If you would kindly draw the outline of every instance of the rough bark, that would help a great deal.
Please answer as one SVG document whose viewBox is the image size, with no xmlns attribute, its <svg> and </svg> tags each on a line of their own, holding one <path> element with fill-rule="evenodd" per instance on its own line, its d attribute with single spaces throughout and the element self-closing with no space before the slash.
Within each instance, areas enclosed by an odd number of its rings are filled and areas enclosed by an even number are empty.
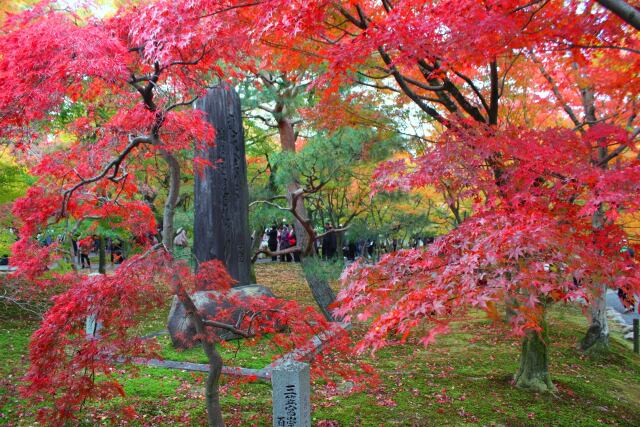
<svg viewBox="0 0 640 427">
<path fill-rule="evenodd" d="M 294 217 L 294 226 L 297 242 L 297 246 L 301 248 L 310 248 L 311 253 L 304 249 L 300 255 L 304 273 L 309 287 L 312 293 L 313 297 L 325 318 L 330 321 L 336 321 L 328 307 L 335 301 L 335 295 L 327 280 L 317 275 L 313 274 L 315 270 L 310 265 L 310 261 L 307 257 L 313 256 L 313 245 L 309 244 L 313 236 L 310 236 L 305 226 L 297 217 L 304 218 L 308 218 L 307 212 L 304 203 L 304 194 L 300 192 L 301 186 L 294 180 L 287 185 L 289 202 L 294 206 L 296 214 Z M 281 118 L 277 120 L 282 151 L 288 151 L 295 152 L 295 142 L 296 138 L 292 123 L 286 118 Z M 294 194 L 297 194 L 297 201 L 293 201 Z"/>
<path fill-rule="evenodd" d="M 606 298 L 607 284 L 600 284 L 590 304 L 589 310 L 590 318 L 590 323 L 586 333 L 580 344 L 580 349 L 585 352 L 596 355 L 608 351 L 609 347 L 609 334 L 608 321 L 606 313 Z M 602 228 L 604 221 L 604 213 L 601 206 L 593 216 L 593 228 L 595 232 Z"/>
<path fill-rule="evenodd" d="M 174 221 L 175 211 L 179 196 L 180 184 L 180 166 L 175 156 L 165 150 L 161 150 L 161 154 L 168 166 L 169 178 L 169 189 L 166 201 L 164 205 L 162 239 L 163 243 L 169 251 L 173 251 L 173 245 L 175 232 L 174 227 Z"/>
<path fill-rule="evenodd" d="M 105 240 L 104 236 L 99 236 L 99 263 L 98 270 L 100 274 L 106 274 L 106 257 L 105 244 Z"/>
<path fill-rule="evenodd" d="M 329 321 L 341 321 L 331 313 L 329 306 L 335 301 L 335 294 L 329 284 L 329 280 L 321 274 L 318 274 L 316 267 L 313 263 L 313 258 L 307 258 L 302 259 L 302 265 L 306 280 L 316 303 L 324 316 Z"/>
<path fill-rule="evenodd" d="M 622 19 L 627 23 L 633 26 L 636 30 L 640 30 L 640 12 L 635 8 L 626 2 L 622 0 L 597 0 L 600 4 L 614 13 Z"/>
<path fill-rule="evenodd" d="M 223 364 L 222 359 L 214 344 L 203 341 L 203 348 L 208 358 L 210 369 L 206 384 L 205 396 L 207 408 L 208 427 L 224 427 L 224 422 L 220 403 L 219 382 Z"/>
<path fill-rule="evenodd" d="M 281 118 L 277 120 L 278 124 L 278 129 L 281 147 L 283 151 L 295 152 L 295 145 L 296 137 L 293 126 L 290 120 L 286 118 Z M 297 239 L 301 248 L 307 247 L 310 237 L 306 231 L 304 225 L 296 218 L 294 218 L 294 228 Z M 304 203 L 304 194 L 301 194 L 295 206 L 296 213 L 303 218 L 308 218 L 306 209 Z M 300 184 L 294 179 L 293 181 L 287 184 L 287 188 L 289 201 L 291 204 L 293 195 L 301 188 Z"/>
<path fill-rule="evenodd" d="M 251 256 L 251 247 L 248 217 L 248 190 L 244 135 L 240 99 L 232 86 L 220 85 L 209 90 L 206 96 L 198 101 L 197 107 L 206 113 L 207 120 L 216 130 L 215 145 L 207 147 L 197 155 L 208 160 L 211 164 L 195 175 L 194 190 L 194 238 L 193 253 L 198 263 L 216 259 L 222 261 L 230 275 L 237 281 L 236 287 L 251 284 L 250 262 Z"/>
<path fill-rule="evenodd" d="M 505 323 L 509 323 L 513 317 L 517 314 L 514 308 L 516 306 L 517 302 L 515 298 L 507 296 L 504 301 L 505 303 Z"/>
<path fill-rule="evenodd" d="M 606 312 L 606 295 L 607 285 L 600 285 L 600 294 L 594 297 L 590 307 L 590 325 L 585 335 L 580 343 L 581 350 L 589 354 L 596 355 L 608 352 L 609 348 L 609 333 L 608 322 Z"/>
<path fill-rule="evenodd" d="M 606 292 L 607 288 L 606 284 L 600 284 L 593 297 L 589 308 L 590 314 L 590 324 L 584 337 L 580 343 L 581 350 L 589 354 L 595 355 L 608 352 L 609 348 L 609 335 L 608 320 L 606 314 Z M 585 114 L 585 122 L 590 126 L 594 125 L 597 121 L 594 102 L 595 96 L 594 91 L 589 87 L 581 88 L 581 93 Z M 605 224 L 605 211 L 602 205 L 599 205 L 597 211 L 593 214 L 592 221 L 592 227 L 593 233 L 597 235 L 603 228 Z M 602 169 L 607 169 L 607 147 L 598 147 L 598 160 Z"/>
<path fill-rule="evenodd" d="M 514 382 L 517 387 L 538 392 L 547 392 L 554 391 L 555 387 L 551 380 L 548 369 L 548 340 L 546 326 L 544 320 L 541 325 L 542 331 L 528 331 L 523 339 L 520 361 L 520 367 L 514 378 Z"/>
<path fill-rule="evenodd" d="M 224 422 L 220 402 L 219 384 L 220 376 L 222 371 L 223 361 L 214 343 L 206 339 L 201 340 L 203 349 L 208 358 L 209 366 L 209 373 L 206 384 L 205 395 L 207 410 L 208 427 L 224 427 Z M 180 278 L 175 274 L 173 280 L 174 280 L 176 288 L 176 293 L 181 301 L 184 305 L 188 316 L 195 326 L 197 334 L 204 337 L 208 336 L 205 325 L 202 318 L 199 313 L 195 304 L 180 282 Z"/>
</svg>

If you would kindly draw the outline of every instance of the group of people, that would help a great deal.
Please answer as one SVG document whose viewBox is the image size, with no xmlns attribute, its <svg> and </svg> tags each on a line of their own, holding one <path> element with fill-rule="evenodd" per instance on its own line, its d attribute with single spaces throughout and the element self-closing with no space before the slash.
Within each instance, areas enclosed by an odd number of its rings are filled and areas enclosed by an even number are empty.
<svg viewBox="0 0 640 427">
<path fill-rule="evenodd" d="M 297 241 L 294 227 L 288 224 L 284 224 L 278 227 L 274 224 L 271 228 L 267 229 L 265 235 L 266 239 L 265 240 L 270 252 L 277 252 L 296 247 Z M 290 261 L 300 262 L 300 250 L 280 255 L 272 255 L 272 261 L 277 261 L 278 259 L 283 262 L 292 262 Z"/>
<path fill-rule="evenodd" d="M 91 253 L 98 253 L 100 249 L 100 237 L 94 235 L 78 240 L 73 237 L 71 241 L 75 258 L 78 257 L 82 269 L 87 268 L 91 269 L 91 264 L 90 257 Z M 121 264 L 124 259 L 124 242 L 120 239 L 105 238 L 105 251 L 109 252 L 110 256 L 110 260 L 112 264 Z"/>
<path fill-rule="evenodd" d="M 285 223 L 279 226 L 274 224 L 265 231 L 262 242 L 263 247 L 268 247 L 270 253 L 284 251 L 290 248 L 294 248 L 298 245 L 294 226 Z M 325 231 L 321 240 L 314 242 L 315 248 L 318 253 L 322 253 L 323 258 L 328 259 L 336 258 L 337 252 L 337 237 L 330 224 L 325 224 Z M 300 249 L 287 253 L 276 255 L 272 255 L 272 261 L 291 262 L 300 262 Z"/>
</svg>

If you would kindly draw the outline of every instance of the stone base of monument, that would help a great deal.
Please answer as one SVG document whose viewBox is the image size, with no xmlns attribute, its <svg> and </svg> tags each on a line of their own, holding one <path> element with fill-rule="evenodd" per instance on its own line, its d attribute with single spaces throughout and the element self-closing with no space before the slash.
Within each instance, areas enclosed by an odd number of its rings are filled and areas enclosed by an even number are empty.
<svg viewBox="0 0 640 427">
<path fill-rule="evenodd" d="M 228 302 L 223 303 L 220 309 L 218 302 L 219 298 L 211 295 L 220 295 L 214 291 L 198 291 L 191 295 L 195 305 L 199 310 L 204 312 L 208 316 L 214 319 L 221 309 L 227 311 L 230 315 L 226 318 L 215 319 L 218 321 L 234 325 L 243 312 L 242 302 L 250 298 L 265 296 L 275 298 L 275 296 L 269 288 L 259 285 L 247 285 L 231 288 L 229 292 L 229 297 L 232 297 L 238 307 L 234 307 Z M 185 309 L 183 304 L 174 296 L 168 319 L 168 329 L 174 348 L 187 349 L 195 346 L 199 343 L 195 338 L 196 332 L 195 325 L 187 318 Z M 216 333 L 219 338 L 223 340 L 241 339 L 241 337 L 229 331 L 220 329 L 216 329 Z"/>
</svg>

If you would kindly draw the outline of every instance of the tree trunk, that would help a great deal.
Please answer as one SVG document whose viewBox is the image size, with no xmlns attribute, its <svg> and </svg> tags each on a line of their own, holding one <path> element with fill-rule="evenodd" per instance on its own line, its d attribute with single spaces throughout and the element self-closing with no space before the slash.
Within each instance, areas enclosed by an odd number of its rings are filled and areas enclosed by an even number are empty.
<svg viewBox="0 0 640 427">
<path fill-rule="evenodd" d="M 543 329 L 539 332 L 535 331 L 528 331 L 523 339 L 522 348 L 520 359 L 520 367 L 514 378 L 514 382 L 517 387 L 538 392 L 545 392 L 554 391 L 555 387 L 552 382 L 548 370 L 548 342 L 546 324 L 543 319 L 541 325 Z"/>
<path fill-rule="evenodd" d="M 220 404 L 219 381 L 222 369 L 223 362 L 221 357 L 214 344 L 206 342 L 206 340 L 202 340 L 203 344 L 203 348 L 209 360 L 209 373 L 206 384 L 205 395 L 207 409 L 208 427 L 224 427 L 224 422 Z"/>
<path fill-rule="evenodd" d="M 100 274 L 106 274 L 106 258 L 105 243 L 105 239 L 103 235 L 99 236 L 99 263 L 98 270 Z"/>
<path fill-rule="evenodd" d="M 608 352 L 609 348 L 609 334 L 608 321 L 606 313 L 606 298 L 607 286 L 601 283 L 593 297 L 589 308 L 590 314 L 590 324 L 584 337 L 580 343 L 580 349 L 589 354 L 596 355 Z M 592 227 L 595 233 L 602 229 L 604 222 L 604 211 L 601 205 L 594 214 L 592 221 Z"/>
<path fill-rule="evenodd" d="M 173 251 L 174 236 L 175 232 L 174 227 L 174 218 L 176 206 L 179 197 L 180 183 L 180 166 L 176 158 L 170 153 L 165 150 L 161 150 L 161 153 L 169 168 L 169 189 L 166 201 L 164 206 L 163 221 L 162 240 L 164 244 L 169 251 Z"/>
<path fill-rule="evenodd" d="M 318 266 L 314 264 L 315 258 L 305 257 L 307 258 L 302 259 L 302 265 L 306 280 L 312 293 L 313 297 L 325 318 L 329 321 L 342 321 L 332 314 L 329 307 L 336 299 L 335 295 L 329 284 L 329 281 L 324 274 L 318 271 Z"/>
<path fill-rule="evenodd" d="M 203 337 L 201 341 L 203 349 L 208 358 L 209 364 L 209 373 L 206 384 L 205 392 L 205 396 L 207 411 L 208 427 L 225 427 L 220 404 L 219 381 L 223 365 L 223 361 L 216 347 L 215 343 L 209 341 L 210 336 L 207 331 L 202 318 L 195 304 L 188 293 L 183 286 L 177 273 L 174 273 L 173 280 L 177 296 L 184 305 L 188 318 L 192 321 L 195 326 L 197 334 Z"/>
<path fill-rule="evenodd" d="M 511 319 L 517 314 L 514 308 L 516 301 L 514 298 L 507 296 L 504 301 L 505 305 L 505 323 L 510 323 Z"/>
<path fill-rule="evenodd" d="M 606 314 L 606 294 L 607 288 L 606 284 L 601 284 L 594 295 L 589 308 L 591 321 L 586 333 L 580 344 L 580 348 L 589 354 L 595 355 L 608 352 L 609 348 L 609 333 L 608 322 Z M 585 112 L 585 121 L 591 128 L 597 121 L 594 102 L 595 96 L 592 87 L 583 87 L 581 91 L 582 100 Z M 592 229 L 595 236 L 602 231 L 606 220 L 604 207 L 600 204 L 597 210 L 593 215 L 592 220 Z M 606 160 L 608 150 L 606 146 L 600 146 L 598 149 L 598 161 L 601 162 L 600 168 L 604 170 L 608 168 Z"/>
<path fill-rule="evenodd" d="M 640 12 L 635 8 L 625 1 L 621 0 L 597 0 L 600 4 L 611 11 L 618 16 L 627 23 L 633 26 L 636 30 L 640 30 Z"/>
<path fill-rule="evenodd" d="M 609 333 L 608 322 L 606 312 L 606 297 L 607 285 L 600 285 L 600 294 L 595 296 L 590 306 L 590 325 L 584 337 L 580 343 L 581 350 L 590 354 L 596 355 L 608 352 L 609 348 Z"/>
<path fill-rule="evenodd" d="M 303 224 L 296 218 L 294 218 L 294 228 L 298 247 L 302 249 L 300 255 L 303 270 L 309 287 L 312 293 L 313 297 L 325 318 L 330 321 L 339 321 L 332 314 L 328 307 L 335 301 L 335 295 L 329 284 L 327 279 L 321 274 L 317 274 L 316 268 L 312 265 L 314 258 L 314 249 L 313 245 L 309 245 L 312 236 L 308 233 Z M 286 116 L 280 116 L 275 118 L 277 119 L 281 148 L 284 151 L 295 152 L 295 147 L 296 135 L 291 121 Z M 304 203 L 304 195 L 300 195 L 295 206 L 295 212 L 301 218 L 309 218 Z M 293 203 L 293 194 L 300 190 L 300 185 L 295 179 L 287 185 L 289 203 Z M 276 110 L 283 111 L 283 105 L 276 105 Z M 309 246 L 311 252 L 307 253 Z"/>
<path fill-rule="evenodd" d="M 264 232 L 264 228 L 262 227 L 254 231 L 255 238 L 252 242 L 251 253 L 255 253 L 259 250 Z M 255 271 L 255 264 L 250 262 L 250 283 L 257 283 L 257 279 Z"/>
<path fill-rule="evenodd" d="M 295 153 L 295 145 L 296 137 L 293 125 L 289 119 L 285 117 L 280 117 L 277 121 L 281 150 Z M 294 228 L 299 247 L 303 248 L 307 247 L 310 237 L 301 223 L 294 217 Z M 304 203 L 304 196 L 301 194 L 295 207 L 295 210 L 298 215 L 303 218 L 307 218 L 307 212 Z M 287 184 L 287 190 L 289 194 L 289 202 L 291 203 L 292 194 L 300 189 L 300 184 L 294 179 L 293 181 Z"/>
<path fill-rule="evenodd" d="M 304 226 L 298 219 L 294 217 L 294 229 L 299 248 L 307 248 L 310 238 Z M 302 218 L 308 218 L 306 209 L 304 205 L 304 195 L 300 195 L 298 199 L 295 209 L 296 213 Z M 300 185 L 296 182 L 292 182 L 287 186 L 289 195 L 289 200 L 291 204 L 292 194 L 300 189 Z"/>
</svg>

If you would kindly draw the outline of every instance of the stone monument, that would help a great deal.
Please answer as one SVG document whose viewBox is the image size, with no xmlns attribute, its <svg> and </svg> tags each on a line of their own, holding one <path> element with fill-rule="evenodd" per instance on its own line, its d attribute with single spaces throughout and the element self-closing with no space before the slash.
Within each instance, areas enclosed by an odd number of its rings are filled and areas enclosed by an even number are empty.
<svg viewBox="0 0 640 427">
<path fill-rule="evenodd" d="M 237 286 L 249 285 L 251 280 L 250 237 L 248 222 L 248 188 L 244 136 L 239 96 L 232 87 L 223 84 L 209 90 L 206 96 L 198 101 L 197 108 L 205 112 L 208 120 L 216 130 L 215 146 L 197 154 L 210 161 L 211 166 L 205 166 L 203 173 L 195 173 L 195 209 L 193 253 L 198 263 L 217 258 L 224 263 L 231 276 L 238 282 Z"/>
<path fill-rule="evenodd" d="M 281 364 L 274 368 L 272 372 L 272 388 L 273 422 L 273 427 L 311 427 L 310 384 L 310 370 L 308 364 L 291 360 L 286 360 Z"/>
</svg>

